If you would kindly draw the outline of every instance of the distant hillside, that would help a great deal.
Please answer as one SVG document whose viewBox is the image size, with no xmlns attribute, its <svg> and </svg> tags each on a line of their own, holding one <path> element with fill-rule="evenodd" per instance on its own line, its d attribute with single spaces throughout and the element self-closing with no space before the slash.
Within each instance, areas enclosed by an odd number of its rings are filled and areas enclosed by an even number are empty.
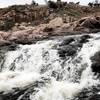
<svg viewBox="0 0 100 100">
<path fill-rule="evenodd" d="M 30 5 L 14 5 L 7 8 L 0 9 L 0 30 L 8 31 L 9 30 L 17 23 L 21 23 L 23 22 L 31 24 L 32 26 L 37 25 L 41 23 L 46 23 L 52 19 L 58 16 L 62 17 L 64 22 L 65 22 L 65 23 L 74 21 L 82 17 L 91 15 L 92 13 L 92 15 L 100 12 L 100 8 L 94 8 L 85 6 L 77 5 L 79 4 L 70 3 L 66 4 L 62 3 L 63 5 L 56 9 L 50 8 L 49 7 L 44 5 L 45 6 L 37 5 L 38 6 Z"/>
</svg>

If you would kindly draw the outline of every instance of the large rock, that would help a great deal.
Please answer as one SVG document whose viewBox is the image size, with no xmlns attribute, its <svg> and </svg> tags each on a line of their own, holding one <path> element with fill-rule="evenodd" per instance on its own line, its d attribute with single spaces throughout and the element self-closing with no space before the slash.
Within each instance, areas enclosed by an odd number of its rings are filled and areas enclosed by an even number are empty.
<svg viewBox="0 0 100 100">
<path fill-rule="evenodd" d="M 69 38 L 64 40 L 63 41 L 60 45 L 60 46 L 67 45 L 76 40 L 72 37 Z"/>
<path fill-rule="evenodd" d="M 78 52 L 76 51 L 80 50 L 84 43 L 88 42 L 88 39 L 91 38 L 90 35 L 81 35 L 83 36 L 74 37 L 70 37 L 64 40 L 63 40 L 61 44 L 59 44 L 58 51 L 59 57 L 64 58 L 68 57 L 69 56 L 73 56 Z"/>
<path fill-rule="evenodd" d="M 61 27 L 63 24 L 63 22 L 62 18 L 58 17 L 54 19 L 49 22 L 49 27 L 56 28 L 57 27 Z"/>
<path fill-rule="evenodd" d="M 58 50 L 59 57 L 63 57 L 61 58 L 68 56 L 74 56 L 72 55 L 76 54 L 78 48 L 76 47 L 78 46 L 72 45 L 66 45 L 68 46 L 63 46 L 60 48 Z"/>
<path fill-rule="evenodd" d="M 85 43 L 89 41 L 88 39 L 92 38 L 91 37 L 90 35 L 84 35 L 80 37 L 79 42 L 80 43 Z"/>
</svg>

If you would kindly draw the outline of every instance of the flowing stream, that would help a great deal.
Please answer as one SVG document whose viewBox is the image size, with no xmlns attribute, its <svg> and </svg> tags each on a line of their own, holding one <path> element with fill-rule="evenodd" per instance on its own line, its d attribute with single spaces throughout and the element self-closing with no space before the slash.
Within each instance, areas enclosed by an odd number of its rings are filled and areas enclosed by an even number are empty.
<svg viewBox="0 0 100 100">
<path fill-rule="evenodd" d="M 63 40 L 62 38 L 59 39 L 55 39 L 40 41 L 35 44 L 29 45 L 20 45 L 15 49 L 17 50 L 8 51 L 5 53 L 0 63 L 0 96 L 1 100 L 88 100 L 88 95 L 86 99 L 79 99 L 78 95 L 81 95 L 82 91 L 86 90 L 87 91 L 89 96 L 93 94 L 93 87 L 97 87 L 100 83 L 100 81 L 98 77 L 92 72 L 91 65 L 92 63 L 90 59 L 97 51 L 100 51 L 100 36 L 98 35 L 94 35 L 93 38 L 89 39 L 89 42 L 84 43 L 81 48 L 78 48 L 76 54 L 73 56 L 67 56 L 64 58 L 59 57 L 58 49 Z M 100 91 L 96 92 L 94 93 L 99 95 Z"/>
</svg>

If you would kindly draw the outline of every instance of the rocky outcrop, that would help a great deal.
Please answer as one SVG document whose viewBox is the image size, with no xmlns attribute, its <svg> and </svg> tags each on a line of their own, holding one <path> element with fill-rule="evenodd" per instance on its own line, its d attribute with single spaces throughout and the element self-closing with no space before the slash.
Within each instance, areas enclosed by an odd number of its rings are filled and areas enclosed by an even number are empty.
<svg viewBox="0 0 100 100">
<path fill-rule="evenodd" d="M 41 24 L 37 26 L 33 27 L 25 25 L 20 24 L 22 25 L 18 26 L 16 26 L 16 29 L 15 28 L 14 26 L 14 28 L 12 32 L 11 31 L 9 38 L 8 36 L 7 40 L 19 43 L 26 43 L 24 44 L 28 43 L 32 43 L 34 39 L 35 40 L 40 40 L 51 36 L 58 35 L 62 35 L 61 30 L 60 31 L 61 32 L 57 32 L 57 30 L 59 30 L 59 28 L 63 25 L 63 21 L 62 18 L 58 17 L 59 18 L 56 18 L 51 21 L 47 24 Z M 16 32 L 15 30 L 16 30 L 18 30 Z"/>
<path fill-rule="evenodd" d="M 57 31 L 62 32 L 73 32 L 73 33 L 77 32 L 81 32 L 82 34 L 82 32 L 86 33 L 84 32 L 88 33 L 95 32 L 99 32 L 100 30 L 100 17 L 96 16 L 88 16 L 90 17 L 85 17 L 77 21 L 76 21 L 69 23 L 64 23 L 62 19 L 61 21 L 61 18 L 57 18 L 49 23 L 49 26 L 55 28 L 55 26 L 58 27 L 60 27 L 55 31 L 59 32 Z"/>
<path fill-rule="evenodd" d="M 15 27 L 13 27 L 13 30 L 8 32 L 2 32 L 1 30 L 0 35 L 0 41 L 3 41 L 1 42 L 0 43 L 2 43 L 2 45 L 4 41 L 4 44 L 10 42 L 12 43 L 12 42 L 24 44 L 29 44 L 34 42 L 32 41 L 42 40 L 40 39 L 48 38 L 52 36 L 56 36 L 69 35 L 83 34 L 84 32 L 86 33 L 93 32 L 91 31 L 95 30 L 99 31 L 100 29 L 99 30 L 100 18 L 98 17 L 89 17 L 81 19 L 81 20 L 70 23 L 64 23 L 62 19 L 63 18 L 58 17 L 54 19 L 49 22 L 50 23 L 45 24 L 41 24 L 37 26 L 32 27 L 30 24 L 29 22 L 29 24 L 23 23 L 19 25 L 17 22 Z M 82 37 L 80 41 L 80 43 L 87 42 L 87 40 L 85 40 L 91 36 L 86 35 L 88 36 L 86 36 Z"/>
<path fill-rule="evenodd" d="M 59 57 L 63 58 L 64 59 L 67 57 L 71 56 L 75 56 L 78 51 L 80 50 L 84 43 L 88 42 L 88 39 L 92 37 L 89 35 L 84 35 L 82 36 L 74 37 L 70 37 L 62 41 L 63 42 L 59 45 L 58 50 Z"/>
</svg>

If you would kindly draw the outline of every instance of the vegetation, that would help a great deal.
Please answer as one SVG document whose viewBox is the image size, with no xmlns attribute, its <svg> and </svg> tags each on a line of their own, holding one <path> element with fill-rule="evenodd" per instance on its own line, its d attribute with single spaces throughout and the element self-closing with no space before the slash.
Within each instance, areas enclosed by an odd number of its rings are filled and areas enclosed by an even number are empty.
<svg viewBox="0 0 100 100">
<path fill-rule="evenodd" d="M 89 5 L 91 7 L 100 7 L 100 4 L 98 0 L 94 0 L 96 1 L 93 3 L 89 2 L 88 6 Z"/>
<path fill-rule="evenodd" d="M 38 3 L 37 3 L 33 0 L 32 1 L 31 5 L 36 6 L 38 6 Z"/>
<path fill-rule="evenodd" d="M 9 20 L 7 20 L 3 23 L 0 23 L 0 30 L 5 31 L 11 30 L 12 28 L 15 24 L 15 23 Z"/>
</svg>

